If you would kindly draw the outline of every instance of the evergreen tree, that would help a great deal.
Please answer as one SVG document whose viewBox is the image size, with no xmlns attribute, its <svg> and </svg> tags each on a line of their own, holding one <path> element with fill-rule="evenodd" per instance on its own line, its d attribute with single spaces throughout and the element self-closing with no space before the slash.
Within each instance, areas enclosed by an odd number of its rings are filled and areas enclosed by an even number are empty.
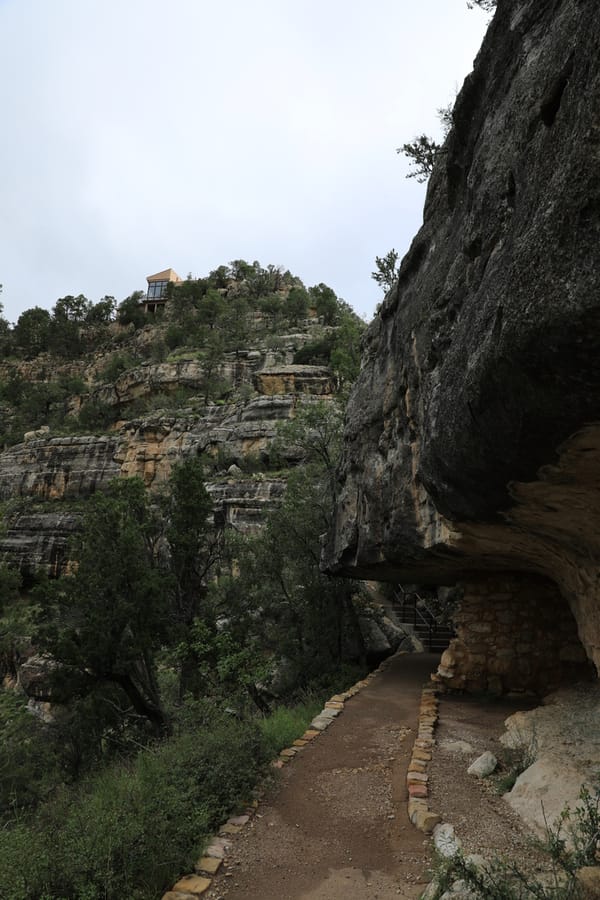
<svg viewBox="0 0 600 900">
<path fill-rule="evenodd" d="M 31 358 L 48 349 L 48 345 L 51 321 L 50 312 L 37 306 L 20 314 L 14 329 L 14 339 L 16 344 L 22 351 L 25 356 Z"/>
<path fill-rule="evenodd" d="M 155 563 L 153 536 L 156 531 L 143 483 L 138 479 L 123 479 L 113 482 L 107 494 L 97 493 L 89 500 L 82 529 L 74 548 L 76 567 L 73 574 L 51 582 L 46 582 L 36 589 L 35 598 L 41 603 L 42 615 L 35 643 L 58 664 L 49 697 L 65 701 L 95 697 L 100 710 L 107 701 L 106 689 L 118 689 L 135 714 L 145 718 L 157 734 L 166 728 L 167 721 L 161 702 L 155 674 L 154 655 L 169 631 L 169 579 L 159 571 Z"/>
<path fill-rule="evenodd" d="M 398 261 L 399 255 L 394 248 L 383 257 L 376 257 L 376 270 L 370 275 L 384 291 L 386 294 L 393 286 L 397 278 L 398 270 Z"/>
</svg>

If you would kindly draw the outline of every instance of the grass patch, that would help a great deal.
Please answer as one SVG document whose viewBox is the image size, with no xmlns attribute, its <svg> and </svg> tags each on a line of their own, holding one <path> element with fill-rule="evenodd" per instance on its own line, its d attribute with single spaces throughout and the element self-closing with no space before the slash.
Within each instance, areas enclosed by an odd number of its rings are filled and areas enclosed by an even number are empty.
<svg viewBox="0 0 600 900">
<path fill-rule="evenodd" d="M 323 706 L 323 701 L 316 697 L 311 697 L 304 702 L 291 707 L 280 706 L 260 722 L 260 729 L 267 746 L 273 757 L 277 755 L 281 749 L 291 746 L 294 740 L 300 737 Z"/>
</svg>

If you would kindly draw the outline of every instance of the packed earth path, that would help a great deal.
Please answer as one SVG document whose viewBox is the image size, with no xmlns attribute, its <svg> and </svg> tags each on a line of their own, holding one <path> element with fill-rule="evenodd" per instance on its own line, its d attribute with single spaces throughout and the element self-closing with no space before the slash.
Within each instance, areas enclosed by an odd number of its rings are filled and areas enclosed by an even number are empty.
<svg viewBox="0 0 600 900">
<path fill-rule="evenodd" d="M 301 750 L 282 772 L 280 781 L 269 797 L 262 802 L 254 819 L 232 842 L 225 865 L 204 897 L 214 900 L 394 900 L 419 897 L 429 880 L 430 840 L 410 824 L 407 812 L 406 775 L 416 733 L 422 687 L 438 664 L 437 654 L 402 654 L 396 656 L 349 702 L 330 728 Z"/>
</svg>

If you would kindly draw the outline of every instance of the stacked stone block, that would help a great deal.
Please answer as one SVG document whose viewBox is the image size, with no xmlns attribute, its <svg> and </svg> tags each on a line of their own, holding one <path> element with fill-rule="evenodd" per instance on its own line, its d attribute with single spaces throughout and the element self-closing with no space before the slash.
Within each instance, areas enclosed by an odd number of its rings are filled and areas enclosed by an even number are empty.
<svg viewBox="0 0 600 900">
<path fill-rule="evenodd" d="M 438 717 L 438 702 L 435 691 L 432 687 L 427 686 L 423 688 L 420 708 L 418 729 L 407 774 L 408 808 L 408 815 L 413 825 L 426 833 L 431 833 L 436 825 L 441 822 L 441 817 L 430 809 L 428 803 L 428 764 L 432 758 L 432 752 L 434 744 L 434 731 Z"/>
<path fill-rule="evenodd" d="M 434 680 L 451 688 L 473 692 L 484 691 L 496 694 L 523 692 L 543 695 L 570 681 L 591 677 L 593 670 L 578 636 L 576 623 L 567 602 L 554 584 L 546 579 L 528 576 L 495 577 L 470 582 L 464 585 L 464 596 L 455 618 L 457 635 L 443 655 Z"/>
</svg>

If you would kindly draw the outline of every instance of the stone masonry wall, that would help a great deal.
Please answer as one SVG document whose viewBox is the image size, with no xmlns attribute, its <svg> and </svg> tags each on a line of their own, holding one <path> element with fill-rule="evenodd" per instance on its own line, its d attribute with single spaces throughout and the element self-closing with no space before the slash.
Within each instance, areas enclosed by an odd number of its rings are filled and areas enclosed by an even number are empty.
<svg viewBox="0 0 600 900">
<path fill-rule="evenodd" d="M 578 637 L 576 623 L 567 602 L 553 583 L 545 579 L 525 576 L 497 577 L 470 582 L 464 585 L 464 595 L 455 618 L 457 636 L 443 654 L 435 680 L 452 688 L 470 691 L 487 691 L 492 693 L 525 692 L 544 695 L 566 681 L 574 681 L 593 676 L 593 668 Z"/>
</svg>

